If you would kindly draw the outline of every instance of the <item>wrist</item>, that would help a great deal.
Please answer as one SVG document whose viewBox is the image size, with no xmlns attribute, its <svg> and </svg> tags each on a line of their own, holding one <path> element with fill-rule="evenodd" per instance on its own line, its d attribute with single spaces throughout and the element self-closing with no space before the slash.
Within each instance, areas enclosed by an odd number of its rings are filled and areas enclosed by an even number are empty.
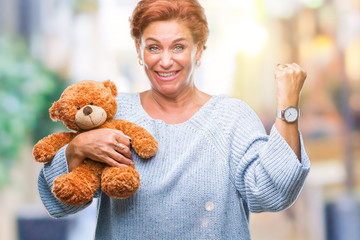
<svg viewBox="0 0 360 240">
<path fill-rule="evenodd" d="M 65 153 L 67 161 L 69 172 L 70 172 L 75 168 L 81 164 L 85 158 L 85 157 L 76 145 L 75 145 L 71 141 L 66 149 Z"/>
<path fill-rule="evenodd" d="M 296 107 L 294 108 L 299 108 L 299 99 L 297 98 L 295 99 L 282 99 L 277 101 L 277 109 L 282 110 L 283 110 L 288 107 L 291 106 Z"/>
</svg>

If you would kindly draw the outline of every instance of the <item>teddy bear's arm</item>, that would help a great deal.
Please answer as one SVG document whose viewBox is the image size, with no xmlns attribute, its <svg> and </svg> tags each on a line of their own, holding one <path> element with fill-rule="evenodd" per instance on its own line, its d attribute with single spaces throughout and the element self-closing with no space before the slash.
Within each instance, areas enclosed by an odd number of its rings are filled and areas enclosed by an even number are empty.
<svg viewBox="0 0 360 240">
<path fill-rule="evenodd" d="M 157 151 L 158 147 L 158 144 L 154 137 L 145 129 L 131 122 L 129 122 L 124 120 L 112 119 L 111 123 L 115 129 L 121 130 L 125 135 L 131 137 L 131 145 L 132 147 L 139 156 L 143 158 L 149 158 L 155 155 Z"/>
<path fill-rule="evenodd" d="M 33 155 L 36 161 L 39 162 L 43 163 L 50 162 L 60 148 L 69 143 L 76 135 L 76 133 L 72 132 L 62 132 L 58 133 L 52 134 L 42 139 L 34 146 L 33 151 Z"/>
</svg>

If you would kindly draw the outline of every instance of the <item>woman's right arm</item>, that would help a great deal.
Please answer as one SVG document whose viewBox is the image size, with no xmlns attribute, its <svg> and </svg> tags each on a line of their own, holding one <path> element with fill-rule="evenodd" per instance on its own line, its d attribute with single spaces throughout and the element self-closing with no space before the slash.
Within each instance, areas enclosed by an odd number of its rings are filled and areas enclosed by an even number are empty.
<svg viewBox="0 0 360 240">
<path fill-rule="evenodd" d="M 57 152 L 55 156 L 51 162 L 45 164 L 41 170 L 38 179 L 38 189 L 40 196 L 43 203 L 50 216 L 57 218 L 63 217 L 68 215 L 73 214 L 87 207 L 91 203 L 81 206 L 70 206 L 63 203 L 56 198 L 52 192 L 53 182 L 55 178 L 61 175 L 68 173 L 68 168 L 65 153 L 67 146 L 67 144 Z"/>
<path fill-rule="evenodd" d="M 54 179 L 59 176 L 68 173 L 77 166 L 80 165 L 85 158 L 89 158 L 96 161 L 105 163 L 111 166 L 119 167 L 133 164 L 131 158 L 130 143 L 130 139 L 120 131 L 111 129 L 99 129 L 95 130 L 89 131 L 80 134 L 76 137 L 67 145 L 61 148 L 50 163 L 45 164 L 40 173 L 38 179 L 38 188 L 41 199 L 43 203 L 50 215 L 57 218 L 76 213 L 90 205 L 91 202 L 81 206 L 70 206 L 63 203 L 56 198 L 51 191 Z"/>
</svg>

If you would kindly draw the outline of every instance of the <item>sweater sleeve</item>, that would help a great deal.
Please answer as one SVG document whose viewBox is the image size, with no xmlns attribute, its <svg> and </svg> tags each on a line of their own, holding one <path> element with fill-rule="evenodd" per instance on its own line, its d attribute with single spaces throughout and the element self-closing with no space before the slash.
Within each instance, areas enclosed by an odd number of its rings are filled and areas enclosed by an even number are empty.
<svg viewBox="0 0 360 240">
<path fill-rule="evenodd" d="M 230 166 L 234 180 L 235 187 L 240 193 L 242 197 L 247 203 L 251 212 L 280 211 L 290 207 L 296 200 L 302 188 L 310 167 L 310 161 L 305 151 L 302 136 L 300 132 L 301 156 L 300 162 L 294 152 L 274 126 L 273 126 L 269 135 L 267 135 L 261 122 L 257 115 L 247 104 L 243 103 L 241 107 L 242 112 L 231 134 L 233 139 L 231 143 L 232 149 L 230 159 Z"/>
<path fill-rule="evenodd" d="M 65 152 L 67 145 L 59 150 L 52 161 L 50 163 L 46 163 L 43 168 L 42 168 L 38 177 L 38 190 L 42 201 L 46 209 L 51 216 L 57 218 L 63 217 L 68 215 L 73 214 L 85 208 L 91 204 L 91 202 L 81 206 L 70 206 L 58 200 L 54 195 L 51 190 L 53 186 L 53 182 L 55 178 L 61 175 L 68 173 L 68 169 L 66 157 Z"/>
</svg>

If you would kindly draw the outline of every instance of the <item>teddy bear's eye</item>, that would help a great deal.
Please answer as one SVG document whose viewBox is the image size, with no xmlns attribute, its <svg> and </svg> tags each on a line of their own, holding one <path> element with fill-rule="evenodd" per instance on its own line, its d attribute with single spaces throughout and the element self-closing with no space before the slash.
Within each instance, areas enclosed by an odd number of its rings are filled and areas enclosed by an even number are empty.
<svg viewBox="0 0 360 240">
<path fill-rule="evenodd" d="M 93 105 L 93 102 L 91 102 L 90 105 Z"/>
<path fill-rule="evenodd" d="M 77 108 L 77 110 L 80 110 L 81 109 L 78 105 Z"/>
</svg>

